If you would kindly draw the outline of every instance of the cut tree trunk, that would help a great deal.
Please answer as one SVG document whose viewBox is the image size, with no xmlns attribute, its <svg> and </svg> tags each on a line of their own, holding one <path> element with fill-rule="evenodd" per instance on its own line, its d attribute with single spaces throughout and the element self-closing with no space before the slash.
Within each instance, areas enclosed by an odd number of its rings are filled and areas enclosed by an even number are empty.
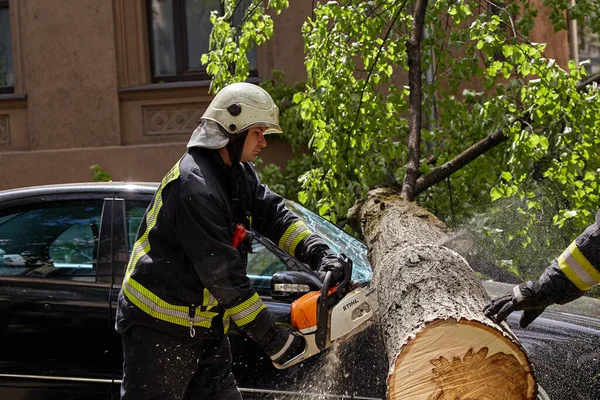
<svg viewBox="0 0 600 400">
<path fill-rule="evenodd" d="M 388 360 L 387 399 L 423 400 L 449 399 L 456 400 L 477 399 L 519 400 L 536 398 L 537 389 L 532 366 L 523 347 L 505 323 L 498 325 L 486 318 L 481 311 L 489 299 L 481 283 L 463 257 L 453 250 L 441 245 L 447 237 L 445 226 L 429 212 L 413 203 L 408 202 L 389 189 L 379 188 L 369 192 L 367 199 L 353 207 L 349 216 L 352 226 L 363 233 L 367 242 L 369 259 L 374 271 L 373 284 L 377 288 L 379 305 L 379 325 L 385 344 Z"/>
</svg>

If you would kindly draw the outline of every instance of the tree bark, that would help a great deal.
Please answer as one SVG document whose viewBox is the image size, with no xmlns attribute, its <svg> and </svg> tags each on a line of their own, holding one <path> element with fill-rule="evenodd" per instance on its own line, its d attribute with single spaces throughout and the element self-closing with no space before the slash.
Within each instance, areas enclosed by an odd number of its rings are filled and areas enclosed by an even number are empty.
<svg viewBox="0 0 600 400">
<path fill-rule="evenodd" d="M 445 225 L 427 211 L 399 196 L 389 189 L 379 188 L 369 192 L 367 199 L 350 210 L 349 219 L 355 229 L 363 233 L 368 245 L 368 256 L 374 271 L 373 283 L 378 291 L 379 313 L 379 325 L 385 344 L 389 368 L 387 380 L 387 399 L 504 399 L 534 399 L 537 391 L 532 366 L 523 347 L 505 323 L 497 325 L 485 317 L 481 311 L 488 300 L 485 290 L 463 257 L 453 250 L 439 244 L 447 237 Z"/>
</svg>

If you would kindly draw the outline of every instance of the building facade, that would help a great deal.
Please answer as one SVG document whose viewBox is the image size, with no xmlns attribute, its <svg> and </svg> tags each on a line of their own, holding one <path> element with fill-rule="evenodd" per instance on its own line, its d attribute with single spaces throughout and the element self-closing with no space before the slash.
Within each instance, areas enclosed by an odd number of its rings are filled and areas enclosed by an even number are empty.
<svg viewBox="0 0 600 400">
<path fill-rule="evenodd" d="M 209 80 L 199 62 L 200 55 L 208 49 L 209 11 L 221 7 L 218 0 L 0 0 L 0 189 L 50 183 L 91 181 L 90 165 L 98 164 L 116 180 L 135 181 L 158 181 L 183 153 L 188 139 L 212 97 L 208 92 Z M 275 17 L 275 37 L 250 55 L 253 71 L 250 80 L 256 81 L 269 76 L 273 69 L 283 70 L 289 83 L 305 79 L 302 24 L 311 13 L 314 2 L 306 0 L 291 0 L 289 9 Z M 548 54 L 565 66 L 569 58 L 569 39 L 566 33 L 554 34 L 542 10 L 531 40 L 549 42 Z M 274 138 L 269 138 L 268 146 L 262 154 L 265 163 L 273 162 L 283 165 L 291 153 L 290 147 Z"/>
</svg>

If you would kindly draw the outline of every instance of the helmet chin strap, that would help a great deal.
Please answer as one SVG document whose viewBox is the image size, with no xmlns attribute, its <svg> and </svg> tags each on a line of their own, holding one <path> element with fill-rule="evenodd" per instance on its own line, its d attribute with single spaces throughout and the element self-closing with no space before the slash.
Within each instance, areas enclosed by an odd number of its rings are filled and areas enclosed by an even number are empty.
<svg viewBox="0 0 600 400">
<path fill-rule="evenodd" d="M 227 134 L 230 138 L 228 143 L 226 146 L 231 163 L 231 192 L 234 217 L 234 223 L 243 223 L 244 225 L 248 225 L 248 218 L 242 210 L 242 203 L 241 198 L 242 192 L 241 188 L 243 175 L 244 175 L 243 168 L 240 163 L 243 150 L 249 129 L 247 130 L 235 135 Z M 243 220 L 239 220 L 241 215 Z"/>
<path fill-rule="evenodd" d="M 232 167 L 237 165 L 241 160 L 241 158 L 246 138 L 247 138 L 248 130 L 236 135 L 228 135 L 230 138 L 228 143 L 226 146 L 230 160 L 232 164 Z"/>
</svg>

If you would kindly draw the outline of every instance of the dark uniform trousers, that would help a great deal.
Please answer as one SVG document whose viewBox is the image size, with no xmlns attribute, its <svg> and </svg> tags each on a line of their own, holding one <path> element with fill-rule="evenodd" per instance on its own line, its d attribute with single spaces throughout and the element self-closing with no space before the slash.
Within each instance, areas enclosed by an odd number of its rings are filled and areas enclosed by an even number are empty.
<svg viewBox="0 0 600 400">
<path fill-rule="evenodd" d="M 219 339 L 186 340 L 146 326 L 135 325 L 122 334 L 122 338 L 124 354 L 123 377 L 121 388 L 121 400 L 182 400 L 203 399 L 238 400 L 242 398 L 231 370 L 232 358 L 228 336 L 223 334 Z"/>
</svg>

